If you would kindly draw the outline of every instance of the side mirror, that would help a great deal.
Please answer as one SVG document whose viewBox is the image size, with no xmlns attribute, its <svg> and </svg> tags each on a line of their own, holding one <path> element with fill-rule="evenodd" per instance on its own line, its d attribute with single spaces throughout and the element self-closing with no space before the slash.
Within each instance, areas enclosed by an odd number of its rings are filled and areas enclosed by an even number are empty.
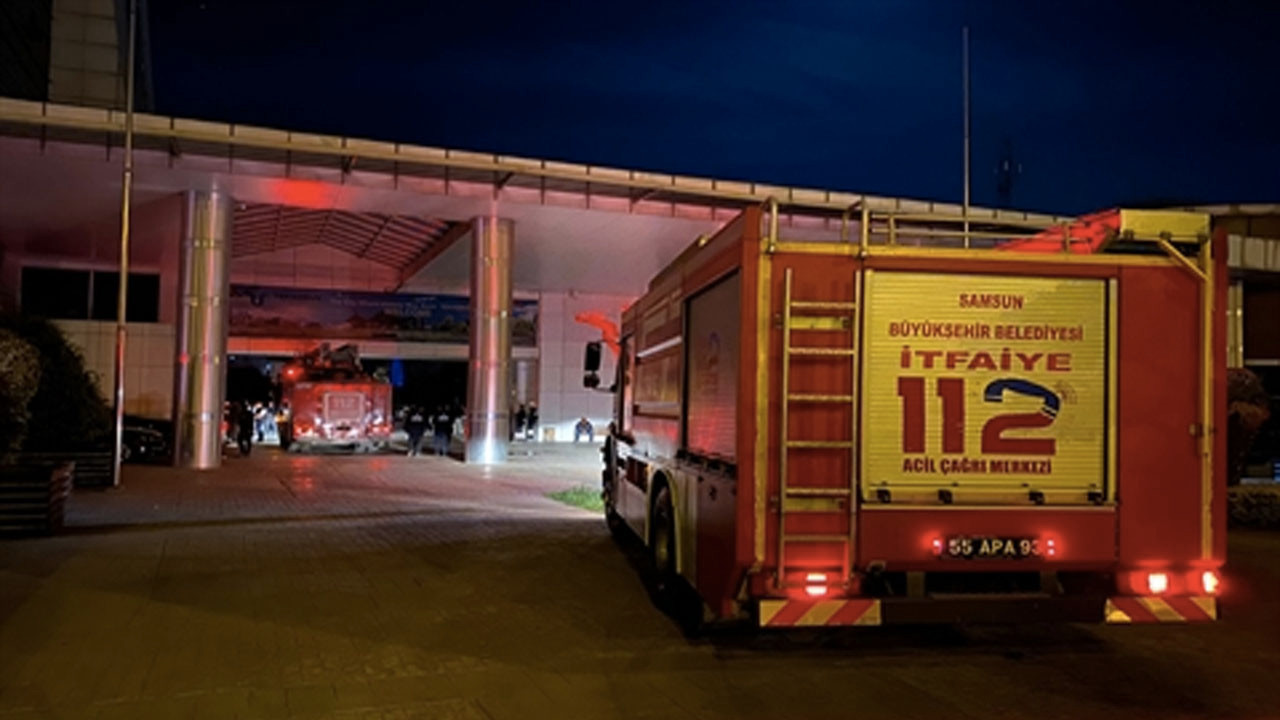
<svg viewBox="0 0 1280 720">
<path fill-rule="evenodd" d="M 600 378 L 595 372 L 589 372 L 584 375 L 583 382 L 584 387 L 588 389 L 595 389 L 599 387 L 600 383 Z"/>
<path fill-rule="evenodd" d="M 599 371 L 601 363 L 601 343 L 596 341 L 586 343 L 584 359 L 584 372 L 593 374 Z"/>
</svg>

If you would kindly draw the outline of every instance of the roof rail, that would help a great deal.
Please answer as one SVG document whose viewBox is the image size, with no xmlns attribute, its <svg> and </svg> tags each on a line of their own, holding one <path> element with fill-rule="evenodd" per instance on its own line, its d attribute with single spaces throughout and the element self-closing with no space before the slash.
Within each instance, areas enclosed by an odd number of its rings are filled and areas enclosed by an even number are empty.
<svg viewBox="0 0 1280 720">
<path fill-rule="evenodd" d="M 842 212 L 838 242 L 848 244 L 857 241 L 866 253 L 873 246 L 902 246 L 921 249 L 988 250 L 1041 253 L 1096 254 L 1123 246 L 1129 249 L 1143 244 L 1165 252 L 1180 246 L 1199 247 L 1209 238 L 1209 215 L 1201 212 L 1156 210 L 1110 209 L 1074 218 L 1061 218 L 1002 216 L 977 217 L 951 213 L 877 209 L 866 203 L 856 203 Z M 763 207 L 762 230 L 768 253 L 790 240 L 779 235 L 780 202 L 770 199 Z M 1184 261 L 1186 255 L 1176 252 Z"/>
</svg>

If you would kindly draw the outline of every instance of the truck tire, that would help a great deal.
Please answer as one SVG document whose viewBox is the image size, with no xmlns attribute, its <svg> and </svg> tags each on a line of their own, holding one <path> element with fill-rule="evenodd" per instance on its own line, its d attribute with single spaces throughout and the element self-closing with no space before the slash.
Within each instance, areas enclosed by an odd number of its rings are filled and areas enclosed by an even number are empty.
<svg viewBox="0 0 1280 720">
<path fill-rule="evenodd" d="M 606 524 L 613 538 L 619 540 L 626 536 L 626 523 L 621 517 L 617 510 L 618 488 L 621 481 L 618 460 L 616 456 L 616 442 L 610 433 L 606 437 L 601 450 L 603 468 L 601 476 L 601 496 L 603 501 Z"/>
<path fill-rule="evenodd" d="M 606 496 L 605 503 L 604 518 L 608 529 L 614 538 L 620 540 L 625 538 L 628 534 L 628 529 L 625 522 Z"/>
<path fill-rule="evenodd" d="M 669 595 L 678 577 L 676 566 L 676 547 L 674 510 L 669 487 L 664 485 L 659 490 L 653 502 L 650 526 L 650 557 L 655 576 L 655 590 L 661 599 L 664 595 Z"/>
<path fill-rule="evenodd" d="M 698 635 L 703 631 L 702 602 L 698 594 L 677 572 L 677 549 L 674 510 L 670 488 L 664 484 L 653 501 L 650 529 L 650 554 L 653 571 L 653 590 L 655 604 L 675 621 L 686 636 Z"/>
<path fill-rule="evenodd" d="M 602 484 L 602 497 L 604 508 L 604 517 L 608 528 L 612 536 L 616 539 L 620 539 L 626 535 L 626 525 L 617 510 L 616 501 L 616 477 L 612 484 L 607 479 Z"/>
</svg>

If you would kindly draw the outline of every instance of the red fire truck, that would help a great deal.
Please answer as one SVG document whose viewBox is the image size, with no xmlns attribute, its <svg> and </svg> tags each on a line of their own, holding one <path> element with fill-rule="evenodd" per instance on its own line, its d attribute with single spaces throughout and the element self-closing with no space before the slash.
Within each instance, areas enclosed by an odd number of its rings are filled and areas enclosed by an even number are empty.
<svg viewBox="0 0 1280 720">
<path fill-rule="evenodd" d="M 355 345 L 345 345 L 333 350 L 328 344 L 323 344 L 283 367 L 281 374 L 282 393 L 281 416 L 277 422 L 282 447 L 299 452 L 317 448 L 348 448 L 361 452 L 375 451 L 388 445 L 392 428 L 391 401 L 391 385 L 384 379 L 376 378 L 364 372 Z"/>
<path fill-rule="evenodd" d="M 603 495 L 612 527 L 630 529 L 646 543 L 661 588 L 683 585 L 696 591 L 703 621 L 751 618 L 766 627 L 915 623 L 1048 621 L 1177 622 L 1215 619 L 1225 547 L 1225 341 L 1225 255 L 1222 238 L 1208 238 L 1208 216 L 1191 213 L 1117 210 L 1036 231 L 996 216 L 964 226 L 954 217 L 859 208 L 821 221 L 844 227 L 837 238 L 796 240 L 780 236 L 778 208 L 749 208 L 712 237 L 702 238 L 651 281 L 648 292 L 623 312 L 616 384 L 616 416 L 604 452 Z M 593 364 L 589 351 L 587 385 L 597 384 Z"/>
</svg>

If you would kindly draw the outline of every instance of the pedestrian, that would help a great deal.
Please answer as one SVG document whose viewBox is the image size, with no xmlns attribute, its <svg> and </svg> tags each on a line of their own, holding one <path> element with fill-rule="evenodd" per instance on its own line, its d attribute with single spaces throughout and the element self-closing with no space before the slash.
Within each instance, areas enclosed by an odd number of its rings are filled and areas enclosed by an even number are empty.
<svg viewBox="0 0 1280 720">
<path fill-rule="evenodd" d="M 513 431 L 513 435 L 523 439 L 525 434 L 525 429 L 528 415 L 525 404 L 520 404 L 515 414 L 515 418 Z"/>
<path fill-rule="evenodd" d="M 452 425 L 453 419 L 445 408 L 441 405 L 433 419 L 433 448 L 436 454 L 442 456 L 448 454 L 452 436 Z"/>
<path fill-rule="evenodd" d="M 278 440 L 283 448 L 288 449 L 292 442 L 292 423 L 291 408 L 288 401 L 282 400 L 279 405 L 275 421 L 275 428 Z"/>
<path fill-rule="evenodd" d="M 573 442 L 578 444 L 580 437 L 585 435 L 589 442 L 594 442 L 594 431 L 592 425 L 585 416 L 580 418 L 574 429 L 574 437 Z"/>
<path fill-rule="evenodd" d="M 238 415 L 238 402 L 225 401 L 224 404 L 222 422 L 222 437 L 224 445 L 235 443 L 237 431 L 236 427 Z"/>
<path fill-rule="evenodd" d="M 241 456 L 246 458 L 250 453 L 252 446 L 255 421 L 254 414 L 248 403 L 238 405 L 238 414 L 236 418 L 237 430 L 237 442 Z"/>
<path fill-rule="evenodd" d="M 254 405 L 254 414 L 256 437 L 256 442 L 260 444 L 264 441 L 268 412 L 266 406 L 260 402 Z"/>
<path fill-rule="evenodd" d="M 409 445 L 408 456 L 416 456 L 420 454 L 423 438 L 427 428 L 425 413 L 419 407 L 411 407 L 408 412 L 405 423 L 405 429 L 408 435 Z"/>
<path fill-rule="evenodd" d="M 530 404 L 527 415 L 526 420 L 527 439 L 531 440 L 536 439 L 536 427 L 538 420 L 538 414 L 536 404 Z"/>
<path fill-rule="evenodd" d="M 264 422 L 267 437 L 278 439 L 279 431 L 277 418 L 278 412 L 278 408 L 275 401 L 271 401 L 266 404 L 266 418 Z"/>
</svg>

